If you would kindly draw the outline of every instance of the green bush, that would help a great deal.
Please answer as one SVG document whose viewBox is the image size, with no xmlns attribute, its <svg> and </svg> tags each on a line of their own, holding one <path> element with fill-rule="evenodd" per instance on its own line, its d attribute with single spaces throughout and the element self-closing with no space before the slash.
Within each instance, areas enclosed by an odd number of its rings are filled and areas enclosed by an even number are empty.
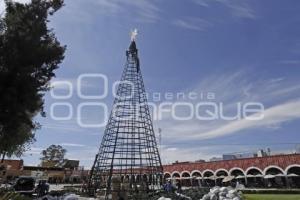
<svg viewBox="0 0 300 200">
<path fill-rule="evenodd" d="M 14 192 L 6 192 L 4 193 L 0 193 L 0 200 L 31 200 L 31 198 L 29 197 L 27 197 L 18 193 Z"/>
<path fill-rule="evenodd" d="M 295 190 L 283 189 L 270 189 L 262 190 L 264 189 L 256 190 L 252 189 L 254 190 L 245 189 L 247 190 L 242 190 L 243 194 L 300 194 L 300 189 Z"/>
<path fill-rule="evenodd" d="M 246 196 L 245 194 L 245 199 L 248 200 L 298 200 L 300 199 L 300 195 L 294 194 L 269 194 L 271 195 L 265 194 L 247 194 Z"/>
<path fill-rule="evenodd" d="M 209 192 L 209 189 L 203 188 L 199 188 L 197 189 L 191 189 L 183 190 L 182 193 L 184 195 L 192 198 L 192 200 L 198 200 L 202 198 L 205 194 Z M 148 200 L 156 200 L 162 196 L 166 197 L 167 198 L 171 198 L 173 200 L 187 200 L 184 198 L 178 197 L 175 193 L 171 193 L 161 192 L 151 197 L 153 198 L 148 198 Z"/>
</svg>

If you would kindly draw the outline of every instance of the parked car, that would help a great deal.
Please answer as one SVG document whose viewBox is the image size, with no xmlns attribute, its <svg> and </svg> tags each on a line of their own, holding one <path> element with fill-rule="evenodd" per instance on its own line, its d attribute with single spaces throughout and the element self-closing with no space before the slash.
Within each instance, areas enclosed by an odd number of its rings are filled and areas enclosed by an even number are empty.
<svg viewBox="0 0 300 200">
<path fill-rule="evenodd" d="M 22 194 L 31 195 L 35 192 L 35 179 L 32 177 L 19 177 L 13 187 L 15 191 Z"/>
</svg>

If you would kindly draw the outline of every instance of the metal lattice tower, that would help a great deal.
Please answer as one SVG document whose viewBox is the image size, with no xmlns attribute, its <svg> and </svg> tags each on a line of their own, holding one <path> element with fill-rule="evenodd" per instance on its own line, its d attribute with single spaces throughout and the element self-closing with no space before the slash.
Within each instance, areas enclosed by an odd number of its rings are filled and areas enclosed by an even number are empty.
<svg viewBox="0 0 300 200">
<path fill-rule="evenodd" d="M 132 196 L 136 194 L 154 192 L 160 186 L 163 172 L 161 161 L 155 136 L 142 77 L 136 44 L 133 39 L 129 48 L 126 52 L 127 59 L 120 83 L 117 92 L 117 96 L 114 101 L 114 105 L 107 124 L 99 151 L 97 155 L 91 172 L 90 183 L 90 187 L 98 190 L 104 196 L 108 199 L 112 198 L 117 200 L 119 195 Z"/>
</svg>

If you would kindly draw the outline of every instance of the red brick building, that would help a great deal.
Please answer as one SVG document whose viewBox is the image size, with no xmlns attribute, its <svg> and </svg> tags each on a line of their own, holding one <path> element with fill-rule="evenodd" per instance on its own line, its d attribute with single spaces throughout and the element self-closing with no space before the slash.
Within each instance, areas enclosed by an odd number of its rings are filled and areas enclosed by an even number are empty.
<svg viewBox="0 0 300 200">
<path fill-rule="evenodd" d="M 14 170 L 21 170 L 23 166 L 24 162 L 23 164 L 23 160 L 4 160 L 3 164 L 9 169 Z"/>
<path fill-rule="evenodd" d="M 170 165 L 164 165 L 164 178 L 179 179 L 188 179 L 197 178 L 203 180 L 208 180 L 212 181 L 216 183 L 221 183 L 223 178 L 230 176 L 240 179 L 244 184 L 248 183 L 251 179 L 256 178 L 263 179 L 267 178 L 271 180 L 273 179 L 277 179 L 277 182 L 286 182 L 286 180 L 293 179 L 295 183 L 300 183 L 300 154 L 291 154 L 287 155 L 280 155 L 264 157 L 259 157 L 242 159 L 221 161 L 207 162 L 194 162 L 174 163 Z"/>
<path fill-rule="evenodd" d="M 22 168 L 23 168 L 23 160 L 4 160 L 4 162 L 0 165 L 5 167 L 2 169 L 6 169 L 0 174 L 0 178 L 5 179 L 3 180 L 10 179 L 14 179 L 12 178 L 20 176 Z"/>
</svg>

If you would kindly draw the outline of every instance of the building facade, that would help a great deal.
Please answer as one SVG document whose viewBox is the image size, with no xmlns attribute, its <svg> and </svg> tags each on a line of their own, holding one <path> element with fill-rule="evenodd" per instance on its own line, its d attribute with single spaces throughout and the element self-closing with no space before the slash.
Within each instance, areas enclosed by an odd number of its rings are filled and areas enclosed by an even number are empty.
<svg viewBox="0 0 300 200">
<path fill-rule="evenodd" d="M 250 187 L 259 187 L 257 186 L 266 187 L 300 187 L 300 154 L 291 154 L 287 155 L 281 155 L 262 157 L 248 158 L 231 160 L 227 160 L 201 163 L 193 162 L 176 163 L 164 166 L 164 179 L 174 179 L 183 180 L 188 184 L 194 184 L 194 179 L 198 183 L 209 186 L 214 185 L 224 185 L 223 181 L 226 177 L 233 180 L 229 182 L 238 182 Z"/>
<path fill-rule="evenodd" d="M 89 175 L 89 170 L 84 170 L 84 168 L 79 166 L 79 160 L 69 160 L 63 163 L 63 166 L 59 167 L 39 166 L 24 166 L 23 160 L 4 160 L 4 162 L 0 164 L 0 183 L 14 180 L 19 177 L 24 176 L 28 176 L 33 177 L 36 179 L 42 179 L 46 180 L 50 183 L 78 183 L 87 182 Z"/>
</svg>

